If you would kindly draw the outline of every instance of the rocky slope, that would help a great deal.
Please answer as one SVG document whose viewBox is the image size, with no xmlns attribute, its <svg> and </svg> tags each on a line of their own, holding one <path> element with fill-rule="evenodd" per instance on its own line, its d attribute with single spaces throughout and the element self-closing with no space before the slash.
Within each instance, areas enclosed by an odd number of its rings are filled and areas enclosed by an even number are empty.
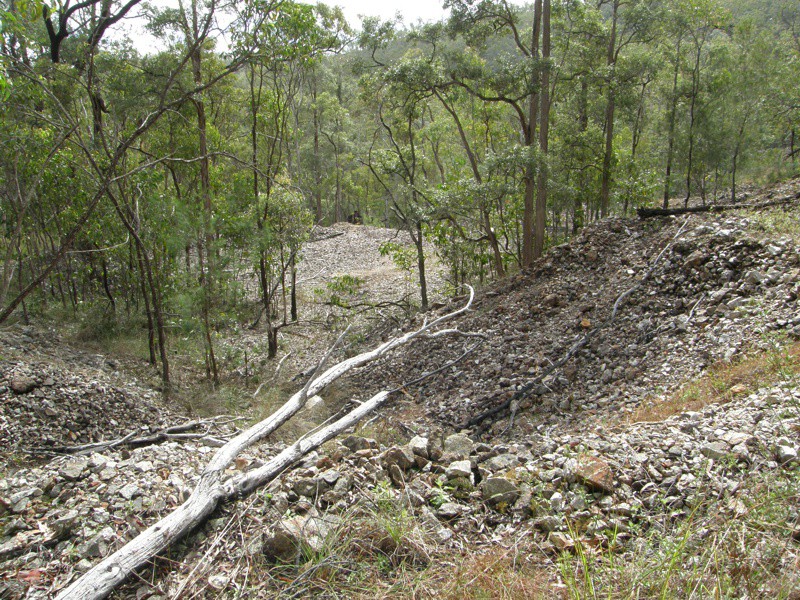
<svg viewBox="0 0 800 600">
<path fill-rule="evenodd" d="M 132 431 L 150 432 L 176 422 L 176 414 L 165 408 L 164 403 L 156 392 L 143 389 L 132 379 L 119 371 L 120 364 L 117 360 L 72 349 L 53 331 L 42 332 L 30 327 L 0 330 L 0 407 L 0 458 L 29 454 L 32 450 L 91 443 L 123 436 Z"/>
<path fill-rule="evenodd" d="M 522 400 L 517 430 L 525 433 L 544 424 L 557 429 L 589 428 L 626 421 L 647 400 L 667 394 L 718 362 L 736 360 L 755 348 L 770 348 L 780 336 L 800 338 L 800 252 L 796 237 L 774 230 L 774 216 L 781 208 L 762 212 L 741 211 L 641 221 L 613 219 L 589 227 L 571 243 L 553 249 L 530 272 L 508 278 L 480 296 L 473 313 L 457 324 L 462 331 L 486 334 L 489 340 L 447 373 L 427 381 L 418 394 L 425 416 L 455 428 L 515 395 L 516 391 L 565 356 L 572 346 L 610 318 L 616 302 L 626 291 L 633 290 L 620 304 L 612 325 L 591 335 L 591 341 Z M 363 383 L 395 387 L 443 364 L 473 344 L 471 338 L 461 343 L 433 340 L 391 359 L 362 378 Z M 800 183 L 796 182 L 777 192 L 793 198 Z M 491 432 L 504 431 L 508 421 L 497 421 Z"/>
<path fill-rule="evenodd" d="M 482 333 L 486 339 L 457 364 L 406 390 L 380 420 L 327 447 L 262 491 L 229 505 L 181 546 L 119 592 L 119 598 L 143 598 L 244 596 L 355 597 L 366 563 L 378 564 L 377 579 L 400 582 L 406 569 L 453 573 L 459 569 L 452 556 L 471 556 L 497 546 L 545 569 L 544 590 L 555 596 L 564 587 L 556 556 L 577 548 L 618 548 L 622 561 L 633 559 L 649 531 L 669 532 L 692 518 L 701 506 L 714 506 L 722 523 L 743 517 L 750 509 L 747 491 L 756 477 L 795 469 L 800 441 L 800 397 L 795 356 L 776 349 L 800 337 L 800 253 L 798 249 L 797 204 L 761 211 L 735 211 L 642 221 L 616 219 L 595 224 L 569 244 L 554 249 L 529 272 L 511 277 L 480 293 L 473 311 L 455 323 L 462 332 Z M 189 493 L 212 448 L 191 439 L 130 449 L 109 449 L 82 457 L 60 457 L 41 464 L 6 464 L 0 488 L 0 598 L 46 597 L 179 503 Z M 29 446 L 86 442 L 178 421 L 103 359 L 67 351 L 53 337 L 8 329 L 0 385 L 0 429 L 7 457 Z M 475 345 L 476 337 L 426 340 L 360 373 L 349 387 L 361 397 L 376 389 L 399 386 L 456 358 Z M 687 382 L 727 365 L 744 365 L 753 355 L 780 362 L 772 377 L 718 390 L 721 401 L 695 407 L 682 404 Z M 750 597 L 774 597 L 800 585 L 798 507 L 790 501 L 781 516 L 786 544 L 774 559 L 786 588 L 765 582 Z M 628 290 L 611 325 L 596 331 L 578 353 L 525 394 L 520 392 L 612 314 L 615 303 Z M 280 446 L 264 445 L 243 456 L 234 467 L 245 471 L 269 458 Z M 456 428 L 516 395 L 516 412 L 502 411 L 459 433 Z M 405 592 L 432 597 L 447 589 L 447 575 Z M 800 180 L 767 192 L 775 197 L 796 197 Z M 384 596 L 374 587 L 362 597 Z"/>
</svg>

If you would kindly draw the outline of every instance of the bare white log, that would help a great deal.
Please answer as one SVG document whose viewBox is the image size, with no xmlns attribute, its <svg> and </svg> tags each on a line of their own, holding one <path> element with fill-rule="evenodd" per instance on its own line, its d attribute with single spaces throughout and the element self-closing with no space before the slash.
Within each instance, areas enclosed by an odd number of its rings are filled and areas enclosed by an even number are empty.
<svg viewBox="0 0 800 600">
<path fill-rule="evenodd" d="M 385 355 L 392 350 L 428 333 L 439 324 L 467 311 L 474 300 L 474 291 L 470 287 L 470 296 L 465 306 L 404 335 L 388 341 L 374 349 L 338 363 L 317 377 L 313 377 L 303 389 L 294 395 L 275 413 L 238 435 L 218 450 L 204 470 L 197 486 L 186 502 L 88 571 L 57 596 L 56 600 L 97 600 L 106 597 L 132 573 L 204 521 L 221 502 L 252 491 L 272 480 L 284 470 L 297 462 L 306 454 L 353 425 L 387 399 L 390 393 L 384 390 L 358 406 L 340 419 L 314 433 L 301 438 L 262 466 L 239 476 L 223 480 L 223 473 L 241 452 L 271 434 L 304 406 L 308 397 L 318 393 L 326 386 L 350 371 Z"/>
</svg>

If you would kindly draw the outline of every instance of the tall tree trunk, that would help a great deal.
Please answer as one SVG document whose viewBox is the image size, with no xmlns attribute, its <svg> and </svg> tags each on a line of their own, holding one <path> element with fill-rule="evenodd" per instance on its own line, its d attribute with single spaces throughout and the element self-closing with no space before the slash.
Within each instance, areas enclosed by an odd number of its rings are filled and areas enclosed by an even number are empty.
<svg viewBox="0 0 800 600">
<path fill-rule="evenodd" d="M 338 144 L 334 145 L 335 163 L 336 174 L 335 175 L 335 222 L 339 222 L 343 221 L 342 206 L 341 168 L 340 161 L 340 154 Z"/>
<path fill-rule="evenodd" d="M 539 258 L 544 252 L 545 224 L 547 217 L 547 148 L 550 129 L 550 64 L 545 64 L 542 70 L 541 89 L 540 93 L 542 105 L 539 126 L 539 153 L 541 157 L 539 172 L 539 178 L 536 188 L 536 222 L 533 239 L 533 258 Z M 542 11 L 542 60 L 546 63 L 550 60 L 550 0 L 544 0 Z"/>
<path fill-rule="evenodd" d="M 739 128 L 735 147 L 732 159 L 731 180 L 731 202 L 734 203 L 737 201 L 736 190 L 736 186 L 737 164 L 747 120 L 747 114 L 743 118 Z"/>
<path fill-rule="evenodd" d="M 249 66 L 250 74 L 250 85 L 251 133 L 251 153 L 253 180 L 253 194 L 254 202 L 258 203 L 259 195 L 258 144 L 258 131 L 257 126 L 258 116 L 258 112 L 260 108 L 263 83 L 263 75 L 259 70 L 259 84 L 257 89 L 255 84 L 256 72 L 256 66 L 252 62 Z M 259 69 L 264 68 L 259 65 Z"/>
<path fill-rule="evenodd" d="M 212 246 L 213 239 L 212 228 L 212 205 L 210 179 L 210 169 L 207 139 L 207 121 L 205 105 L 201 95 L 193 101 L 196 110 L 198 133 L 202 221 L 202 231 L 198 240 L 198 255 L 200 271 L 200 284 L 202 289 L 201 310 L 201 318 L 204 330 L 203 336 L 205 348 L 206 372 L 215 384 L 219 383 L 219 374 L 214 349 L 210 314 L 214 291 L 214 270 Z M 191 60 L 194 81 L 197 86 L 202 85 L 201 50 L 198 46 L 192 53 Z"/>
<path fill-rule="evenodd" d="M 148 338 L 149 360 L 150 365 L 157 366 L 156 346 L 155 335 L 156 337 L 155 323 L 150 305 L 150 301 L 148 295 L 144 265 L 138 244 L 136 243 L 137 263 L 140 279 L 140 289 L 145 306 L 145 310 L 148 326 Z"/>
<path fill-rule="evenodd" d="M 687 161 L 686 182 L 686 195 L 684 201 L 684 207 L 688 206 L 689 199 L 691 195 L 691 179 L 693 164 L 694 142 L 694 129 L 696 118 L 695 112 L 697 99 L 699 92 L 700 64 L 702 45 L 699 41 L 696 50 L 695 64 L 692 73 L 692 90 L 690 104 L 689 137 L 689 144 Z"/>
<path fill-rule="evenodd" d="M 670 111 L 668 123 L 668 144 L 664 185 L 663 204 L 664 209 L 668 208 L 670 194 L 672 165 L 675 140 L 675 130 L 678 99 L 678 78 L 680 70 L 680 53 L 682 38 L 679 37 L 676 48 Z"/>
<path fill-rule="evenodd" d="M 535 186 L 535 168 L 531 156 L 529 156 L 525 174 L 525 189 L 522 231 L 522 267 L 526 268 L 532 264 L 534 256 Z M 528 148 L 532 148 L 535 144 L 537 119 L 539 104 L 538 94 L 533 92 L 530 98 L 528 116 L 528 125 L 525 137 L 525 143 Z M 531 61 L 535 64 L 539 58 L 539 44 L 542 10 L 542 0 L 536 0 L 534 7 L 534 19 L 532 31 L 531 52 Z M 530 74 L 532 78 L 536 78 L 535 71 Z"/>
<path fill-rule="evenodd" d="M 429 308 L 428 297 L 424 248 L 424 241 L 422 227 L 422 222 L 416 221 L 416 234 L 413 238 L 417 251 L 417 257 L 419 276 L 421 303 L 421 309 L 424 313 Z"/>
<path fill-rule="evenodd" d="M 323 218 L 322 201 L 322 174 L 319 137 L 320 131 L 320 124 L 319 109 L 317 105 L 317 80 L 315 75 L 312 79 L 312 101 L 313 107 L 312 111 L 313 121 L 313 156 L 314 178 L 314 188 L 313 193 L 315 216 L 315 222 L 320 224 Z"/>
<path fill-rule="evenodd" d="M 296 253 L 293 251 L 290 261 L 291 290 L 290 295 L 291 308 L 290 313 L 291 322 L 296 322 L 298 319 L 297 286 Z"/>
<path fill-rule="evenodd" d="M 615 77 L 616 57 L 616 40 L 619 0 L 612 0 L 611 30 L 607 50 L 607 66 L 609 73 L 607 84 L 607 99 L 605 115 L 605 143 L 601 179 L 601 194 L 600 205 L 601 217 L 609 215 L 610 201 L 611 165 L 613 154 L 613 142 L 615 107 L 615 91 L 616 81 Z"/>
<path fill-rule="evenodd" d="M 539 147 L 541 159 L 537 185 L 536 212 L 534 235 L 534 259 L 542 256 L 544 249 L 546 217 L 548 167 L 547 163 L 549 128 L 550 98 L 549 90 L 550 80 L 550 69 L 549 64 L 544 64 L 541 73 L 541 86 L 540 90 L 541 104 L 539 131 Z M 544 0 L 542 14 L 542 57 L 545 62 L 549 61 L 551 48 L 550 31 L 550 0 Z"/>
</svg>

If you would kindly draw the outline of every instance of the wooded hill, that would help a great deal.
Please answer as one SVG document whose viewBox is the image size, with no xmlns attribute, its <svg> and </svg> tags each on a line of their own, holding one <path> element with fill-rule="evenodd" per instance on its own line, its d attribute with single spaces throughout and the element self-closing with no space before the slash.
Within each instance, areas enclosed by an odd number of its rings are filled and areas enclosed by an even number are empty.
<svg viewBox="0 0 800 600">
<path fill-rule="evenodd" d="M 502 1 L 449 1 L 448 21 L 409 27 L 368 18 L 353 30 L 338 9 L 277 0 L 250 0 L 229 6 L 196 1 L 166 10 L 137 2 L 41 2 L 12 0 L 3 4 L 0 134 L 0 321 L 62 313 L 111 330 L 127 320 L 147 322 L 150 360 L 168 385 L 170 331 L 199 332 L 208 379 L 221 378 L 214 333 L 236 322 L 262 322 L 274 356 L 281 326 L 298 319 L 294 290 L 295 264 L 313 224 L 339 222 L 358 211 L 365 222 L 407 229 L 417 251 L 388 244 L 384 251 L 415 271 L 422 310 L 429 306 L 424 240 L 431 241 L 449 273 L 449 289 L 516 271 L 593 220 L 679 197 L 703 203 L 741 199 L 739 180 L 774 179 L 797 170 L 796 131 L 800 122 L 800 8 L 791 1 L 542 1 L 521 7 Z M 120 26 L 135 17 L 161 44 L 147 55 L 137 51 Z M 251 276 L 259 285 L 258 303 L 246 297 L 242 281 Z"/>
</svg>

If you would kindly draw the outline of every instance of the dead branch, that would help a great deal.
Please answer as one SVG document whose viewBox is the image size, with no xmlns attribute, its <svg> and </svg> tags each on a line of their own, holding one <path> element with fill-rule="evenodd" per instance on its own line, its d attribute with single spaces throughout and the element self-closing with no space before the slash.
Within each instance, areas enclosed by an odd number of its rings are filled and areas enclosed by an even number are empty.
<svg viewBox="0 0 800 600">
<path fill-rule="evenodd" d="M 34 454 L 51 455 L 86 455 L 118 447 L 136 448 L 153 445 L 167 441 L 175 441 L 198 440 L 208 445 L 220 447 L 225 444 L 225 435 L 212 436 L 210 431 L 220 423 L 215 419 L 208 420 L 192 421 L 182 424 L 164 428 L 147 435 L 136 437 L 137 431 L 131 432 L 120 438 L 113 440 L 104 441 L 75 446 L 38 447 L 30 448 L 29 452 Z M 204 431 L 198 432 L 192 432 L 202 427 L 206 427 Z"/>
<path fill-rule="evenodd" d="M 353 425 L 388 399 L 390 392 L 381 391 L 338 420 L 317 432 L 304 436 L 262 466 L 241 475 L 223 479 L 226 469 L 242 451 L 267 437 L 302 408 L 307 399 L 352 370 L 373 361 L 429 332 L 440 324 L 468 311 L 474 298 L 474 291 L 470 287 L 470 299 L 462 308 L 424 324 L 420 328 L 390 340 L 373 349 L 335 364 L 319 375 L 314 374 L 304 388 L 295 394 L 279 409 L 269 417 L 239 434 L 217 451 L 204 470 L 193 493 L 182 505 L 96 565 L 59 594 L 57 600 L 93 600 L 105 598 L 132 573 L 204 521 L 220 503 L 251 492 L 271 481 L 287 468 L 301 460 L 305 455 Z M 332 352 L 332 348 L 318 368 L 320 370 Z"/>
</svg>

